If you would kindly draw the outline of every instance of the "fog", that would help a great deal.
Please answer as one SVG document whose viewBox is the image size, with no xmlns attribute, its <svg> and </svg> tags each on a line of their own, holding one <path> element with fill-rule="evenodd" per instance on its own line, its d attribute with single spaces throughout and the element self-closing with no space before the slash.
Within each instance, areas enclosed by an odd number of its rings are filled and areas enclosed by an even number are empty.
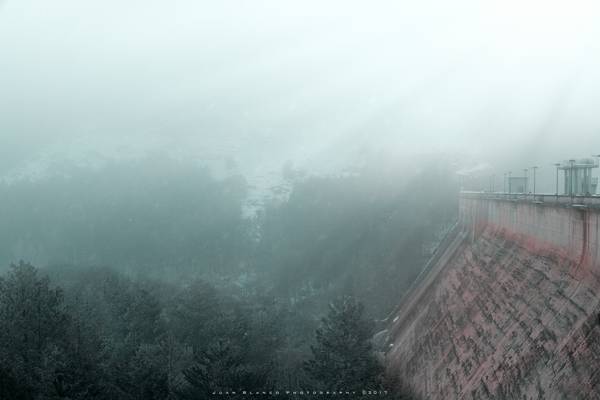
<svg viewBox="0 0 600 400">
<path fill-rule="evenodd" d="M 0 0 L 0 399 L 197 400 L 227 391 L 229 399 L 241 399 L 240 391 L 283 392 L 296 389 L 375 391 L 381 399 L 413 399 L 402 371 L 390 378 L 381 363 L 386 352 L 395 350 L 385 330 L 396 330 L 397 308 L 420 285 L 432 280 L 446 254 L 455 254 L 467 237 L 458 221 L 458 190 L 501 189 L 508 170 L 514 178 L 537 165 L 537 192 L 555 193 L 555 162 L 600 154 L 600 7 L 592 0 L 419 1 L 143 0 Z M 427 336 L 425 340 L 459 344 L 443 358 L 470 355 L 472 339 L 446 337 L 446 332 Z M 520 363 L 509 361 L 501 375 L 522 379 Z M 434 310 L 437 327 L 473 315 L 440 315 Z M 469 263 L 494 265 L 476 252 L 463 256 Z M 582 325 L 592 330 L 596 317 L 591 310 Z M 428 387 L 438 372 L 422 372 Z M 563 274 L 555 295 L 564 298 Z M 425 356 L 433 361 L 433 344 Z M 465 277 L 474 283 L 482 274 Z M 467 292 L 460 302 L 473 300 Z"/>
<path fill-rule="evenodd" d="M 183 157 L 233 161 L 251 181 L 277 170 L 287 161 L 313 171 L 330 171 L 352 163 L 364 149 L 383 149 L 400 157 L 418 154 L 454 154 L 473 164 L 486 163 L 496 175 L 536 164 L 542 166 L 540 182 L 552 182 L 552 161 L 585 156 L 600 149 L 599 123 L 596 110 L 600 97 L 599 7 L 592 1 L 520 1 L 484 2 L 472 1 L 366 2 L 318 1 L 287 2 L 271 1 L 89 1 L 61 0 L 49 2 L 21 0 L 4 2 L 0 7 L 0 133 L 2 140 L 0 171 L 5 174 L 45 157 L 89 158 L 91 153 L 114 158 L 165 150 Z"/>
</svg>

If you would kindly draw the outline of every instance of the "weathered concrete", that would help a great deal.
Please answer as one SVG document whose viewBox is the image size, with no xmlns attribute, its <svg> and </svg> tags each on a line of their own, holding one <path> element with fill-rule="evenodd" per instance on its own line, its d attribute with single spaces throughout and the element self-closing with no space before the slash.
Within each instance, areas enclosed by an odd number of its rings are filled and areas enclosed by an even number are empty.
<svg viewBox="0 0 600 400">
<path fill-rule="evenodd" d="M 460 203 L 460 229 L 428 275 L 403 303 L 390 323 L 386 361 L 389 373 L 398 377 L 425 399 L 487 399 L 491 398 L 524 399 L 600 399 L 600 248 L 599 243 L 600 213 L 597 209 L 484 198 L 484 196 L 462 195 Z"/>
</svg>

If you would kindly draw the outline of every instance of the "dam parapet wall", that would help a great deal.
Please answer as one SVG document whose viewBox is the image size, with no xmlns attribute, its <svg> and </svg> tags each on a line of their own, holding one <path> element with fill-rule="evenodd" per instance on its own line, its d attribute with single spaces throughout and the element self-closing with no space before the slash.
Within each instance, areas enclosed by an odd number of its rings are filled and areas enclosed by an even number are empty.
<svg viewBox="0 0 600 400">
<path fill-rule="evenodd" d="M 532 254 L 561 256 L 574 262 L 585 270 L 598 269 L 599 258 L 600 220 L 600 197 L 541 195 L 516 195 L 468 192 L 461 192 L 459 203 L 459 223 L 464 231 L 468 232 L 471 240 L 476 240 L 483 232 L 487 230 L 511 239 L 528 249 Z"/>
</svg>

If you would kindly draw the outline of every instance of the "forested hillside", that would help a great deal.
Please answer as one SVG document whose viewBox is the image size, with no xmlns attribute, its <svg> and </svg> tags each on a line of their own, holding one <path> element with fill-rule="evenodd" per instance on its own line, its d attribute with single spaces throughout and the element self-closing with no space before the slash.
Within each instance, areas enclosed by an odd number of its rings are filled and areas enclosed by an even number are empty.
<svg viewBox="0 0 600 400">
<path fill-rule="evenodd" d="M 0 187 L 3 197 L 1 220 L 1 255 L 7 267 L 0 283 L 0 323 L 7 328 L 0 333 L 0 397 L 10 399 L 68 398 L 73 399 L 198 399 L 212 392 L 241 390 L 255 391 L 346 388 L 383 391 L 389 386 L 369 338 L 379 329 L 376 320 L 386 316 L 419 271 L 429 253 L 454 219 L 455 204 L 438 193 L 452 194 L 455 183 L 437 169 L 418 171 L 394 185 L 397 170 L 383 174 L 366 169 L 342 176 L 288 175 L 286 196 L 267 197 L 265 206 L 250 218 L 244 212 L 247 185 L 240 175 L 216 180 L 207 169 L 162 159 L 95 170 L 70 170 L 39 181 L 22 181 Z"/>
</svg>

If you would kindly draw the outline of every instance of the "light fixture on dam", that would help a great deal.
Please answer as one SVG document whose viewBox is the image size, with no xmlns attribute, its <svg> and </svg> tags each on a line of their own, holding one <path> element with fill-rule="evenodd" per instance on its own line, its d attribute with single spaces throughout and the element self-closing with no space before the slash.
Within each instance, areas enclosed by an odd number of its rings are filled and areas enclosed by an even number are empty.
<svg viewBox="0 0 600 400">
<path fill-rule="evenodd" d="M 531 169 L 533 172 L 533 194 L 535 198 L 536 190 L 536 172 L 539 167 L 537 166 L 532 166 Z"/>
<path fill-rule="evenodd" d="M 558 199 L 559 191 L 559 167 L 562 165 L 559 163 L 555 163 L 553 164 L 556 168 L 556 193 L 555 193 Z"/>
</svg>

